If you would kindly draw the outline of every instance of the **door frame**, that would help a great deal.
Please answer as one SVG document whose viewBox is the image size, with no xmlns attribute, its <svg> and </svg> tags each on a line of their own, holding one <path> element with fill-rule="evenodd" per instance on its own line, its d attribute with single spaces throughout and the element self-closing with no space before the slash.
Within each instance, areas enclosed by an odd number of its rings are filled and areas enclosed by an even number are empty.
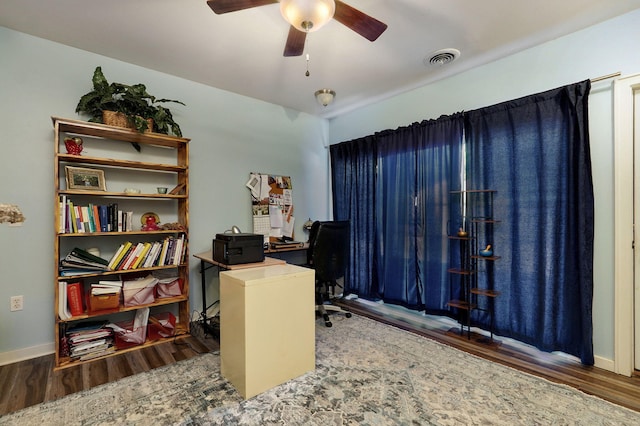
<svg viewBox="0 0 640 426">
<path fill-rule="evenodd" d="M 614 336 L 614 372 L 630 377 L 634 370 L 634 232 L 634 93 L 640 90 L 640 74 L 617 79 L 614 83 L 614 225 Z"/>
</svg>

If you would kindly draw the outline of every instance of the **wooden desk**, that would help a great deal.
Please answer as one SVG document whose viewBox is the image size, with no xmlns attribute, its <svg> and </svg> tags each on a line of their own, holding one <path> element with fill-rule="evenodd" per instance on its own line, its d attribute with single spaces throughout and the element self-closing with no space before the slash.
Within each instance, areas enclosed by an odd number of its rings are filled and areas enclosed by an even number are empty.
<svg viewBox="0 0 640 426">
<path fill-rule="evenodd" d="M 266 257 L 263 262 L 250 263 L 231 265 L 225 264 L 214 260 L 212 256 L 212 250 L 192 255 L 200 260 L 201 285 L 203 310 L 201 314 L 201 318 L 203 322 L 205 332 L 214 335 L 214 330 L 209 327 L 207 314 L 207 310 L 219 302 L 218 300 L 215 301 L 208 305 L 206 299 L 206 286 L 205 271 L 213 267 L 216 267 L 220 270 L 238 270 L 252 268 L 286 264 L 285 260 Z"/>
<path fill-rule="evenodd" d="M 221 322 L 220 337 L 221 375 L 230 381 L 242 396 L 246 399 L 315 369 L 315 307 L 314 270 L 287 264 L 275 266 L 224 271 L 220 273 Z"/>
<path fill-rule="evenodd" d="M 194 254 L 193 256 L 208 264 L 219 267 L 226 270 L 231 270 L 251 268 L 257 267 L 270 266 L 278 264 L 282 264 L 287 263 L 282 260 L 269 257 L 265 257 L 264 261 L 260 262 L 250 263 L 237 264 L 231 265 L 220 262 L 214 260 L 212 256 L 212 250 L 204 252 L 198 254 Z"/>
</svg>

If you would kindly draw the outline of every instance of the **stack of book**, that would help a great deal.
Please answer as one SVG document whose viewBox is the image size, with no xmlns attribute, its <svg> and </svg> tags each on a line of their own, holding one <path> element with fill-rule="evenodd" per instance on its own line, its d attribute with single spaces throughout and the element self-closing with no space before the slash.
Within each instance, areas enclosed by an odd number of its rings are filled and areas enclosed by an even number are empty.
<svg viewBox="0 0 640 426">
<path fill-rule="evenodd" d="M 114 203 L 107 205 L 95 205 L 90 203 L 86 205 L 76 205 L 65 195 L 61 195 L 59 203 L 60 210 L 59 215 L 59 233 L 85 233 L 108 232 L 124 232 L 133 231 L 132 221 L 133 211 L 123 211 L 118 209 L 118 204 Z"/>
<path fill-rule="evenodd" d="M 82 249 L 76 247 L 60 261 L 59 271 L 61 276 L 70 276 L 97 273 L 109 270 L 108 265 L 110 261 L 94 255 Z"/>
<path fill-rule="evenodd" d="M 69 346 L 69 351 L 71 359 L 87 360 L 107 355 L 115 351 L 112 329 L 105 327 L 106 322 L 89 322 L 85 323 L 81 323 L 72 328 L 67 331 L 66 335 Z"/>
<path fill-rule="evenodd" d="M 172 236 L 162 241 L 133 243 L 129 242 L 123 243 L 118 249 L 111 259 L 107 263 L 107 267 L 111 270 L 127 270 L 153 267 L 158 266 L 179 265 L 183 260 L 186 249 L 185 238 L 184 233 L 180 237 L 176 238 Z"/>
</svg>

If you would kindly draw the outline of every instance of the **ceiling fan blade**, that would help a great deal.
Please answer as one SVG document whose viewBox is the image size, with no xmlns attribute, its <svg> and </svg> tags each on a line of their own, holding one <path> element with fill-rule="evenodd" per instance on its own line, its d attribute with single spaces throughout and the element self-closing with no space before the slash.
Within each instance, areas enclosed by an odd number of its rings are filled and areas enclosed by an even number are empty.
<svg viewBox="0 0 640 426">
<path fill-rule="evenodd" d="M 356 32 L 370 41 L 374 41 L 387 29 L 387 25 L 380 21 L 338 0 L 335 0 L 335 10 L 334 19 Z"/>
<path fill-rule="evenodd" d="M 303 54 L 306 37 L 307 33 L 297 30 L 294 26 L 290 26 L 289 32 L 284 51 L 284 56 L 287 57 L 296 56 L 300 56 Z"/>
<path fill-rule="evenodd" d="M 221 14 L 257 7 L 269 4 L 278 3 L 278 0 L 208 0 L 207 3 L 210 8 L 217 14 Z"/>
</svg>

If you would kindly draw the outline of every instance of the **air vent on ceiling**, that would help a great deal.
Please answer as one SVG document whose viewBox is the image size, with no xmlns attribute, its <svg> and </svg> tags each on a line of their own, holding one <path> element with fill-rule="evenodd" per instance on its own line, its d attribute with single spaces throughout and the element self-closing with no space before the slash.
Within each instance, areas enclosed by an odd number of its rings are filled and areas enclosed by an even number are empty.
<svg viewBox="0 0 640 426">
<path fill-rule="evenodd" d="M 426 66 L 432 65 L 436 65 L 440 66 L 445 65 L 457 59 L 460 55 L 460 51 L 456 49 L 449 48 L 439 50 L 427 56 L 423 61 Z"/>
</svg>

